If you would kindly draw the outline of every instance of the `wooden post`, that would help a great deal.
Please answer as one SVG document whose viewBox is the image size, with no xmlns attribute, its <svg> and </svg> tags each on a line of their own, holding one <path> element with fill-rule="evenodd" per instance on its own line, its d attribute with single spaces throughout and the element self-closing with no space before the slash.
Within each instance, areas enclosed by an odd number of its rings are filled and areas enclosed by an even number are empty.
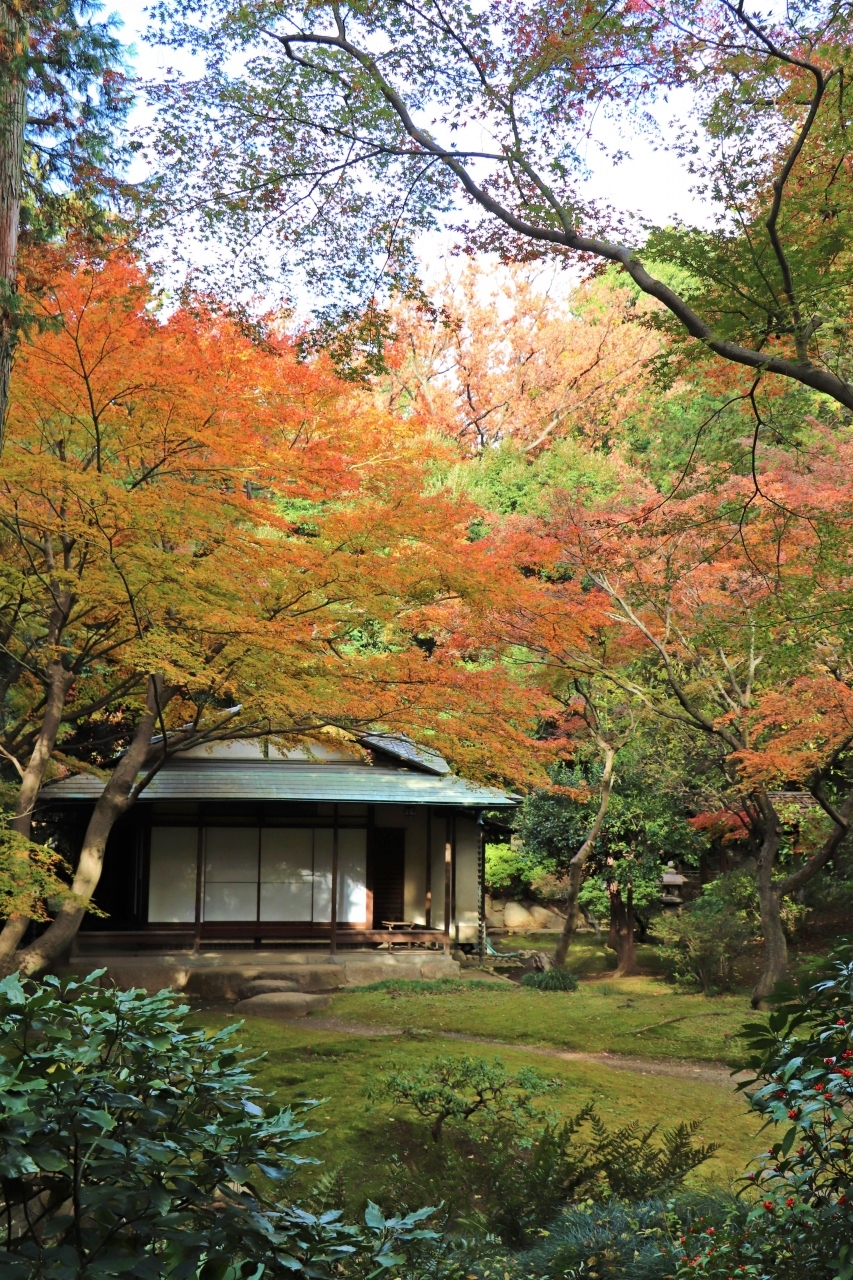
<svg viewBox="0 0 853 1280">
<path fill-rule="evenodd" d="M 486 935 L 485 896 L 484 888 L 485 882 L 485 829 L 482 810 L 477 817 L 478 844 L 477 859 L 478 889 L 478 947 L 481 967 L 484 963 L 486 951 Z"/>
<path fill-rule="evenodd" d="M 332 860 L 331 892 L 330 929 L 330 954 L 335 954 L 337 949 L 337 907 L 338 885 L 338 804 L 334 805 Z"/>
<path fill-rule="evenodd" d="M 454 942 L 459 945 L 459 938 L 457 911 L 457 892 L 456 875 L 457 871 L 456 852 L 456 813 L 451 816 L 451 919 L 453 923 Z"/>
<path fill-rule="evenodd" d="M 196 955 L 200 951 L 201 931 L 202 897 L 204 851 L 204 829 L 202 811 L 199 806 L 197 834 L 197 857 L 194 926 L 194 936 L 193 951 Z"/>
<path fill-rule="evenodd" d="M 432 811 L 428 807 L 427 812 L 426 843 L 425 888 L 425 927 L 430 930 L 432 919 Z"/>
<path fill-rule="evenodd" d="M 261 848 L 262 830 L 259 816 L 259 824 L 257 830 L 257 876 L 256 899 L 256 923 L 258 927 L 254 940 L 254 945 L 255 949 L 260 949 L 262 942 L 260 927 L 261 897 L 261 866 L 262 852 Z"/>
<path fill-rule="evenodd" d="M 444 868 L 445 872 L 444 895 L 444 953 L 449 956 L 450 951 L 451 904 L 452 900 L 452 846 L 451 817 L 448 813 L 445 826 L 445 853 Z"/>
<path fill-rule="evenodd" d="M 374 865 L 375 817 L 375 805 L 369 805 L 368 810 L 366 840 L 366 892 L 365 925 L 368 930 L 375 928 L 373 903 L 374 897 Z"/>
</svg>

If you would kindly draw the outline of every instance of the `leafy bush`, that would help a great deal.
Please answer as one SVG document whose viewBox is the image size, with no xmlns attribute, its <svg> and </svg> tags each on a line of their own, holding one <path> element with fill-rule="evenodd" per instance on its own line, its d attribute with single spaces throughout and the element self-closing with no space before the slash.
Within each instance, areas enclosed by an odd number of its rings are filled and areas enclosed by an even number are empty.
<svg viewBox="0 0 853 1280">
<path fill-rule="evenodd" d="M 485 844 L 485 883 L 487 891 L 492 894 L 505 894 L 522 893 L 527 888 L 531 869 L 528 857 L 520 850 L 508 843 L 494 844 Z"/>
<path fill-rule="evenodd" d="M 718 1280 L 736 1274 L 747 1280 L 850 1280 L 853 1275 L 853 948 L 846 943 L 818 973 L 778 987 L 773 1011 L 765 1022 L 749 1024 L 744 1030 L 756 1076 L 747 1084 L 751 1106 L 770 1123 L 785 1130 L 747 1178 L 755 1190 L 748 1215 L 734 1215 L 720 1231 L 706 1232 L 679 1255 L 677 1277 L 702 1276 Z"/>
<path fill-rule="evenodd" d="M 668 1280 L 672 1275 L 672 1241 L 724 1221 L 732 1206 L 732 1196 L 695 1193 L 670 1200 L 650 1199 L 629 1204 L 613 1199 L 604 1202 L 567 1207 L 551 1222 L 541 1240 L 508 1262 L 507 1269 L 521 1276 L 560 1277 L 564 1280 L 585 1280 L 594 1274 L 604 1280 Z"/>
<path fill-rule="evenodd" d="M 434 1143 L 440 1141 L 444 1124 L 448 1120 L 467 1122 L 474 1116 L 498 1121 L 529 1119 L 537 1113 L 532 1098 L 560 1087 L 559 1082 L 547 1079 L 532 1068 L 523 1068 L 515 1074 L 508 1073 L 499 1057 L 491 1062 L 462 1054 L 459 1058 L 439 1058 L 413 1069 L 391 1066 L 370 1089 L 368 1096 L 389 1098 L 392 1102 L 410 1106 L 423 1118 L 431 1121 L 430 1133 Z"/>
<path fill-rule="evenodd" d="M 578 990 L 578 981 L 574 974 L 563 968 L 552 968 L 545 971 L 535 971 L 524 974 L 521 980 L 522 985 L 542 991 L 557 991 L 572 992 Z"/>
<path fill-rule="evenodd" d="M 591 1105 L 562 1123 L 539 1117 L 532 1098 L 556 1086 L 531 1072 L 509 1077 L 500 1061 L 491 1063 L 467 1057 L 451 1060 L 443 1059 L 406 1073 L 391 1073 L 372 1093 L 409 1105 L 431 1124 L 432 1142 L 420 1143 L 415 1133 L 407 1144 L 407 1156 L 393 1159 L 389 1195 L 406 1204 L 419 1203 L 424 1196 L 444 1202 L 449 1222 L 518 1245 L 570 1202 L 642 1198 L 671 1191 L 717 1148 L 694 1142 L 698 1122 L 659 1133 L 656 1126 L 645 1128 L 636 1123 L 610 1131 Z M 438 1143 L 444 1120 L 456 1120 Z"/>
<path fill-rule="evenodd" d="M 105 1280 L 114 1276 L 215 1280 L 307 1274 L 365 1275 L 404 1261 L 402 1250 L 417 1250 L 437 1236 L 420 1225 L 432 1210 L 386 1219 L 375 1205 L 368 1205 L 364 1229 L 342 1223 L 337 1210 L 318 1215 L 278 1202 L 278 1192 L 296 1165 L 308 1161 L 297 1150 L 311 1135 L 300 1114 L 270 1104 L 251 1083 L 250 1066 L 230 1039 L 233 1028 L 214 1034 L 193 1028 L 172 995 L 100 988 L 97 972 L 82 982 L 63 985 L 55 978 L 23 986 L 14 975 L 0 983 L 0 1269 L 5 1280 Z"/>
<path fill-rule="evenodd" d="M 664 944 L 660 954 L 666 969 L 673 980 L 698 987 L 707 995 L 731 988 L 735 962 L 743 955 L 754 936 L 754 931 L 743 910 L 739 910 L 725 890 L 724 878 L 705 888 L 702 895 L 678 915 L 666 915 L 656 920 L 654 926 L 655 935 Z"/>
<path fill-rule="evenodd" d="M 661 958 L 674 980 L 700 987 L 706 995 L 730 988 L 734 977 L 734 966 L 761 934 L 761 923 L 755 879 L 749 872 L 737 871 L 727 874 L 704 886 L 701 895 L 678 915 L 666 915 L 655 920 L 654 933 L 664 943 Z M 808 909 L 787 898 L 781 905 L 782 924 L 787 936 L 793 938 Z"/>
</svg>

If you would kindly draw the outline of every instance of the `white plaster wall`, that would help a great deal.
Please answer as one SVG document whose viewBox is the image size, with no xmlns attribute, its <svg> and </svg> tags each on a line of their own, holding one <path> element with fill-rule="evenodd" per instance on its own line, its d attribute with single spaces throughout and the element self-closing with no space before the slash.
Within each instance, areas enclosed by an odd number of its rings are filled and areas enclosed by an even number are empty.
<svg viewBox="0 0 853 1280">
<path fill-rule="evenodd" d="M 478 829 L 474 820 L 458 815 L 456 821 L 456 906 L 457 936 L 459 942 L 478 942 Z"/>
</svg>

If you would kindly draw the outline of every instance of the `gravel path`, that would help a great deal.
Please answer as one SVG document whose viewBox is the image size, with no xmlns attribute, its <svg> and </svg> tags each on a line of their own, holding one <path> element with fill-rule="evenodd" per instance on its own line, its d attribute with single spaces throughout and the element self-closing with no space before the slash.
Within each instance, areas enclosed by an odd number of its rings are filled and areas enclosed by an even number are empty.
<svg viewBox="0 0 853 1280">
<path fill-rule="evenodd" d="M 683 1078 L 731 1088 L 735 1082 L 750 1078 L 750 1073 L 737 1073 L 733 1075 L 725 1065 L 676 1059 L 654 1060 L 629 1055 L 572 1051 L 493 1040 L 455 1032 L 431 1030 L 413 1033 L 418 1039 L 439 1038 L 566 1061 L 584 1062 L 643 1075 Z M 357 1023 L 338 1018 L 311 1015 L 310 1025 L 321 1030 L 373 1037 L 407 1036 L 413 1034 L 401 1028 Z"/>
</svg>

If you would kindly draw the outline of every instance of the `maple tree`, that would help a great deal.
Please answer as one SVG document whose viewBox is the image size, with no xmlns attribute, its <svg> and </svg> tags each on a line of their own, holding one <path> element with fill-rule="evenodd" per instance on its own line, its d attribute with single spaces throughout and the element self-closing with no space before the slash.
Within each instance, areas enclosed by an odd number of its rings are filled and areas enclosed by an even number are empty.
<svg viewBox="0 0 853 1280">
<path fill-rule="evenodd" d="M 152 90 L 160 111 L 154 147 L 168 218 L 180 214 L 199 235 L 239 245 L 240 261 L 270 279 L 269 240 L 277 234 L 291 266 L 308 269 L 326 303 L 347 314 L 374 302 L 379 279 L 417 291 L 414 243 L 423 230 L 438 227 L 461 196 L 476 213 L 467 245 L 495 250 L 508 260 L 544 256 L 614 263 L 641 291 L 661 303 L 664 324 L 697 361 L 711 357 L 790 380 L 853 409 L 850 367 L 851 166 L 846 92 L 853 46 L 845 0 L 809 0 L 772 17 L 750 12 L 742 0 L 497 1 L 484 7 L 428 0 L 378 0 L 369 4 L 283 0 L 248 6 L 226 0 L 161 0 L 153 6 L 154 38 L 192 51 L 204 60 L 201 75 L 169 77 Z M 673 87 L 687 104 L 682 119 L 652 134 L 694 173 L 711 225 L 647 228 L 632 209 L 610 210 L 589 196 L 586 181 L 590 142 L 610 164 Z M 619 139 L 608 148 L 595 130 L 599 116 L 613 121 Z"/>
<path fill-rule="evenodd" d="M 386 348 L 386 371 L 373 380 L 389 410 L 415 417 L 475 452 L 509 441 L 523 453 L 533 453 L 568 435 L 580 436 L 589 449 L 618 432 L 620 423 L 638 411 L 646 385 L 645 365 L 660 349 L 660 340 L 640 323 L 633 295 L 606 279 L 584 287 L 563 298 L 553 287 L 559 282 L 527 267 L 498 268 L 476 260 L 467 261 L 456 279 L 447 275 L 431 293 L 429 308 L 401 298 L 391 307 L 392 335 Z"/>
<path fill-rule="evenodd" d="M 606 509 L 583 510 L 558 497 L 548 535 L 559 543 L 552 562 L 561 572 L 537 599 L 532 592 L 501 615 L 500 623 L 556 680 L 579 674 L 603 680 L 664 724 L 704 737 L 715 756 L 725 802 L 750 840 L 765 946 L 765 966 L 752 997 L 761 1002 L 785 971 L 787 951 L 780 915 L 781 901 L 817 876 L 850 830 L 853 790 L 849 774 L 853 741 L 853 671 L 849 653 L 850 575 L 853 534 L 848 445 L 817 431 L 810 454 L 799 462 L 783 452 L 767 453 L 754 477 L 700 478 L 693 493 L 665 503 L 656 492 L 623 494 Z M 784 851 L 778 792 L 804 787 L 825 819 L 800 849 Z M 579 630 L 574 605 L 583 596 L 586 627 Z M 597 636 L 588 623 L 593 608 L 600 612 Z"/>
<path fill-rule="evenodd" d="M 426 497 L 424 459 L 432 447 L 408 425 L 377 412 L 362 393 L 336 378 L 324 360 L 299 363 L 292 340 L 271 328 L 258 334 L 202 299 L 160 319 L 146 273 L 120 249 L 103 257 L 62 247 L 40 252 L 44 283 L 35 302 L 49 320 L 20 351 L 15 374 L 0 499 L 0 534 L 4 542 L 0 611 L 7 662 L 3 692 L 2 756 L 19 774 L 12 827 L 26 842 L 40 785 L 55 769 L 95 769 L 106 783 L 91 817 L 67 898 L 45 933 L 16 956 L 28 916 L 11 916 L 0 937 L 3 964 L 38 970 L 72 937 L 98 881 L 109 830 L 172 753 L 191 744 L 250 735 L 295 742 L 332 731 L 347 740 L 371 724 L 423 731 L 473 773 L 511 771 L 537 703 L 521 714 L 501 666 L 469 663 L 452 612 L 485 581 L 476 554 L 465 556 L 470 505 L 444 494 Z M 503 750 L 484 740 L 482 728 L 504 715 Z"/>
</svg>

